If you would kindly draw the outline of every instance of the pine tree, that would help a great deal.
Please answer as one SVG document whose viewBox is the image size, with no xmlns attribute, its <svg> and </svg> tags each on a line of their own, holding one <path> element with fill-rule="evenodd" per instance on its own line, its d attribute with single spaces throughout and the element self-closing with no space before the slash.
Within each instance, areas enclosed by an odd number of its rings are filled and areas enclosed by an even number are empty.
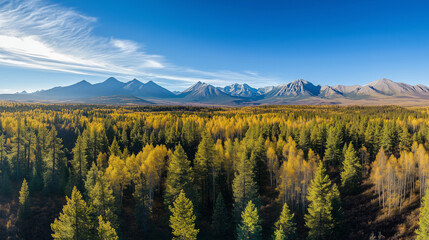
<svg viewBox="0 0 429 240">
<path fill-rule="evenodd" d="M 123 127 L 121 136 L 120 140 L 121 144 L 124 149 L 129 147 L 129 143 L 128 136 L 126 128 L 124 128 Z"/>
<path fill-rule="evenodd" d="M 190 199 L 194 201 L 197 200 L 195 196 L 195 191 L 193 185 L 193 174 L 191 166 L 190 168 L 190 163 L 184 150 L 181 145 L 177 145 L 173 154 L 171 155 L 169 165 L 167 171 L 166 186 L 164 200 L 165 205 L 169 207 L 175 198 L 180 192 L 182 188 L 189 197 L 190 195 Z"/>
<path fill-rule="evenodd" d="M 86 176 L 85 183 L 85 187 L 86 193 L 85 191 L 86 197 L 88 194 L 92 189 L 95 185 L 97 181 L 99 169 L 97 165 L 93 162 L 91 167 Z"/>
<path fill-rule="evenodd" d="M 283 231 L 282 227 L 279 228 L 274 231 L 273 240 L 286 240 L 286 238 L 284 230 Z"/>
<path fill-rule="evenodd" d="M 308 208 L 308 212 L 305 216 L 305 225 L 309 228 L 309 232 L 308 239 L 312 240 L 313 239 L 330 239 L 334 226 L 333 222 L 334 222 L 332 214 L 333 209 L 331 200 L 329 196 L 331 189 L 331 182 L 327 174 L 322 162 L 320 162 L 315 174 L 308 192 L 307 199 L 310 203 Z"/>
<path fill-rule="evenodd" d="M 215 160 L 215 145 L 211 135 L 207 129 L 203 135 L 202 140 L 198 146 L 198 150 L 195 156 L 194 165 L 195 170 L 196 174 L 196 178 L 198 189 L 201 194 L 201 204 L 206 204 L 206 206 L 209 206 L 210 202 L 213 201 L 213 208 L 215 204 L 216 181 L 217 171 L 219 166 Z"/>
<path fill-rule="evenodd" d="M 59 191 L 62 186 L 60 179 L 64 176 L 61 171 L 65 168 L 65 163 L 63 162 L 64 158 L 64 153 L 62 150 L 62 139 L 58 138 L 56 128 L 52 127 L 51 131 L 49 132 L 48 147 L 47 145 L 48 152 L 46 160 L 46 166 L 50 169 L 46 171 L 44 176 L 45 186 L 47 190 L 55 191 Z"/>
<path fill-rule="evenodd" d="M 77 139 L 75 146 L 73 149 L 73 159 L 71 162 L 73 168 L 73 172 L 76 179 L 76 183 L 80 189 L 84 188 L 83 187 L 83 179 L 85 175 L 86 177 L 87 171 L 87 165 L 86 144 L 86 140 L 85 140 L 83 135 L 80 135 Z"/>
<path fill-rule="evenodd" d="M 117 240 L 119 239 L 114 228 L 111 225 L 109 221 L 104 221 L 102 216 L 99 216 L 98 219 L 98 224 L 97 231 L 98 239 L 96 240 Z"/>
<path fill-rule="evenodd" d="M 197 237 L 199 230 L 195 228 L 195 223 L 196 217 L 193 211 L 193 204 L 185 195 L 184 191 L 182 189 L 181 191 L 176 199 L 173 203 L 173 206 L 170 206 L 169 208 L 171 212 L 170 221 L 170 226 L 172 229 L 172 234 L 174 235 L 173 240 L 193 240 L 197 239 Z"/>
<path fill-rule="evenodd" d="M 52 235 L 53 239 L 66 240 L 86 240 L 92 238 L 91 229 L 93 224 L 90 217 L 90 209 L 82 198 L 81 193 L 74 187 L 70 198 L 66 197 L 67 202 L 59 216 L 51 225 L 51 228 L 54 233 Z"/>
<path fill-rule="evenodd" d="M 411 136 L 408 130 L 408 128 L 406 124 L 404 124 L 400 130 L 399 137 L 399 150 L 400 152 L 405 151 L 409 151 L 412 143 L 411 138 Z"/>
<path fill-rule="evenodd" d="M 227 233 L 229 225 L 229 220 L 228 211 L 225 204 L 222 194 L 220 193 L 217 198 L 215 207 L 212 219 L 212 226 L 216 235 L 219 236 L 223 236 Z"/>
<path fill-rule="evenodd" d="M 237 239 L 240 240 L 259 240 L 262 238 L 261 234 L 262 228 L 260 224 L 258 209 L 252 201 L 249 201 L 246 207 L 242 213 L 241 216 L 241 223 L 238 225 L 237 230 Z"/>
<path fill-rule="evenodd" d="M 288 205 L 285 203 L 283 206 L 281 214 L 278 220 L 275 224 L 275 230 L 274 234 L 273 239 L 277 240 L 278 238 L 286 240 L 291 240 L 296 239 L 297 235 L 296 234 L 296 224 L 294 220 L 294 214 L 290 212 Z"/>
<path fill-rule="evenodd" d="M 241 158 L 237 163 L 235 177 L 233 181 L 234 213 L 234 221 L 238 224 L 240 217 L 241 213 L 245 208 L 247 203 L 251 200 L 256 204 L 259 205 L 259 197 L 257 185 L 254 179 L 253 169 L 252 165 L 248 159 L 247 160 L 246 154 L 242 153 Z"/>
<path fill-rule="evenodd" d="M 100 216 L 107 221 L 111 223 L 114 227 L 118 226 L 115 203 L 115 199 L 113 193 L 113 191 L 108 181 L 103 172 L 99 170 L 97 176 L 95 180 L 95 184 L 87 189 L 89 198 L 88 203 L 96 215 L 96 216 Z"/>
<path fill-rule="evenodd" d="M 344 192 L 348 193 L 352 193 L 356 192 L 360 185 L 361 181 L 361 174 L 362 168 L 359 159 L 355 150 L 351 142 L 350 143 L 345 153 L 343 165 L 343 169 L 341 173 L 341 185 Z"/>
<path fill-rule="evenodd" d="M 417 230 L 416 231 L 417 236 L 416 240 L 425 240 L 429 239 L 429 191 L 427 190 L 426 189 L 426 193 L 423 198 L 422 203 L 420 209 L 420 216 L 418 224 L 419 226 Z"/>
<path fill-rule="evenodd" d="M 324 154 L 325 160 L 328 164 L 332 166 L 336 166 L 340 163 L 341 157 L 341 149 L 343 142 L 343 141 L 340 130 L 338 127 L 330 127 L 328 131 L 326 142 L 326 150 Z"/>
<path fill-rule="evenodd" d="M 24 179 L 22 183 L 21 189 L 19 193 L 19 200 L 18 217 L 19 219 L 23 219 L 23 218 L 26 214 L 28 212 L 29 206 L 29 190 L 28 185 L 26 179 Z"/>
<path fill-rule="evenodd" d="M 344 213 L 342 207 L 341 199 L 340 197 L 340 193 L 336 184 L 332 184 L 331 190 L 328 196 L 328 201 L 331 203 L 332 207 L 332 215 L 334 228 L 333 229 L 332 239 L 342 239 L 342 235 L 344 230 L 343 227 L 343 223 Z"/>
<path fill-rule="evenodd" d="M 116 137 L 115 137 L 110 147 L 109 148 L 110 155 L 121 156 L 122 152 L 121 153 L 120 147 L 116 139 Z"/>
</svg>

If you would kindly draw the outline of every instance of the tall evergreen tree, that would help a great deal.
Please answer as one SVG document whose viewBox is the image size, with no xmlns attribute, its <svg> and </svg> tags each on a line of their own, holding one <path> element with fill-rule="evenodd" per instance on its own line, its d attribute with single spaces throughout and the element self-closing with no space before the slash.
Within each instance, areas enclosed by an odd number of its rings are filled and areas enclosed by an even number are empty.
<svg viewBox="0 0 429 240">
<path fill-rule="evenodd" d="M 237 224 L 240 218 L 241 212 L 245 209 L 246 205 L 249 201 L 253 201 L 255 204 L 259 205 L 259 197 L 257 185 L 254 179 L 253 168 L 252 164 L 250 162 L 245 153 L 241 153 L 241 158 L 236 164 L 236 170 L 235 177 L 233 181 L 234 213 L 234 220 Z"/>
<path fill-rule="evenodd" d="M 84 139 L 84 135 L 80 135 L 77 139 L 75 146 L 73 149 L 73 158 L 71 162 L 72 164 L 74 176 L 76 180 L 76 183 L 79 189 L 83 189 L 83 185 L 84 177 L 86 176 L 88 167 L 87 165 L 86 144 L 86 140 Z"/>
<path fill-rule="evenodd" d="M 0 175 L 1 177 L 4 173 L 6 169 L 5 170 L 6 154 L 5 141 L 5 137 L 2 133 L 0 136 Z"/>
<path fill-rule="evenodd" d="M 337 166 L 340 164 L 341 156 L 341 149 L 343 146 L 343 141 L 342 137 L 341 132 L 338 126 L 331 126 L 328 131 L 327 135 L 326 144 L 326 150 L 324 154 L 325 160 L 329 165 L 333 166 Z"/>
<path fill-rule="evenodd" d="M 75 186 L 72 191 L 71 198 L 66 197 L 67 202 L 59 216 L 51 225 L 53 239 L 64 240 L 85 240 L 93 238 L 91 231 L 93 224 L 90 217 L 90 209 L 82 198 L 81 194 Z"/>
<path fill-rule="evenodd" d="M 104 221 L 102 216 L 99 216 L 98 219 L 97 235 L 98 239 L 96 240 L 117 240 L 119 239 L 115 230 L 111 225 L 109 221 Z"/>
<path fill-rule="evenodd" d="M 196 240 L 199 230 L 195 228 L 195 223 L 196 217 L 193 211 L 193 204 L 185 195 L 183 189 L 179 194 L 175 201 L 173 202 L 173 206 L 170 206 L 169 208 L 171 212 L 170 221 L 170 226 L 172 229 L 172 234 L 174 235 L 173 240 Z"/>
<path fill-rule="evenodd" d="M 26 179 L 24 179 L 22 183 L 21 189 L 19 193 L 19 200 L 18 217 L 19 219 L 23 219 L 23 218 L 26 214 L 28 212 L 29 206 L 29 194 L 30 196 L 28 185 Z"/>
<path fill-rule="evenodd" d="M 122 154 L 120 147 L 116 139 L 116 137 L 115 137 L 110 147 L 109 146 L 109 151 L 110 155 L 121 156 Z"/>
<path fill-rule="evenodd" d="M 292 240 L 296 239 L 297 236 L 296 231 L 296 224 L 294 220 L 294 214 L 290 212 L 290 210 L 286 202 L 283 206 L 282 211 L 278 220 L 275 224 L 275 230 L 274 234 L 273 239 L 277 240 L 278 239 L 288 240 Z"/>
<path fill-rule="evenodd" d="M 219 166 L 215 158 L 215 146 L 214 142 L 210 133 L 206 130 L 204 132 L 202 140 L 198 146 L 198 150 L 195 156 L 194 166 L 196 173 L 196 178 L 198 189 L 201 194 L 201 203 L 208 207 L 212 201 L 212 204 L 213 208 L 215 204 L 216 186 L 216 179 L 217 173 Z"/>
<path fill-rule="evenodd" d="M 65 165 L 63 161 L 64 159 L 64 153 L 62 149 L 62 139 L 57 137 L 57 131 L 55 127 L 53 127 L 49 133 L 48 145 L 47 147 L 48 151 L 48 155 L 46 165 L 48 168 L 45 174 L 44 178 L 45 182 L 45 186 L 48 190 L 55 191 L 59 191 L 64 184 L 61 180 L 64 178 L 64 172 L 60 171 L 64 169 Z"/>
<path fill-rule="evenodd" d="M 104 219 L 112 224 L 116 229 L 118 225 L 118 221 L 116 213 L 115 199 L 113 193 L 113 191 L 110 184 L 105 176 L 103 171 L 99 170 L 97 176 L 95 180 L 95 184 L 87 189 L 88 193 L 88 204 L 90 205 L 96 216 L 100 216 Z"/>
<path fill-rule="evenodd" d="M 260 224 L 260 222 L 258 210 L 255 204 L 250 200 L 247 205 L 242 214 L 241 215 L 241 223 L 238 225 L 237 230 L 237 239 L 240 240 L 258 240 L 262 239 L 262 228 Z"/>
<path fill-rule="evenodd" d="M 362 173 L 361 175 L 362 167 L 359 160 L 359 159 L 355 150 L 351 142 L 350 143 L 345 153 L 343 165 L 343 169 L 341 173 L 341 185 L 344 192 L 348 193 L 352 193 L 356 192 L 360 185 L 361 181 Z"/>
<path fill-rule="evenodd" d="M 217 198 L 215 207 L 212 219 L 212 226 L 216 236 L 226 236 L 224 235 L 228 232 L 229 224 L 229 218 L 228 211 L 225 204 L 222 194 L 220 193 Z"/>
<path fill-rule="evenodd" d="M 333 231 L 334 225 L 334 220 L 332 214 L 333 208 L 331 200 L 329 196 L 331 191 L 331 182 L 322 163 L 320 162 L 315 174 L 314 178 L 309 189 L 307 199 L 309 202 L 308 212 L 305 216 L 306 225 L 309 229 L 308 239 L 313 240 L 313 239 L 318 240 L 329 239 Z"/>
<path fill-rule="evenodd" d="M 411 134 L 409 132 L 408 127 L 405 123 L 400 130 L 399 137 L 399 150 L 400 152 L 405 151 L 409 151 L 411 146 L 412 142 Z"/>
<path fill-rule="evenodd" d="M 193 186 L 193 174 L 191 166 L 190 168 L 190 163 L 184 150 L 181 145 L 177 145 L 173 154 L 171 155 L 167 171 L 166 186 L 164 200 L 165 205 L 168 206 L 172 203 L 176 196 L 180 193 L 182 188 L 192 201 L 196 201 L 196 193 Z"/>
<path fill-rule="evenodd" d="M 429 191 L 427 190 L 426 189 L 426 193 L 423 198 L 420 209 L 420 216 L 418 224 L 419 226 L 417 230 L 416 231 L 417 236 L 416 240 L 425 240 L 429 239 Z"/>
<path fill-rule="evenodd" d="M 18 182 L 20 178 L 22 174 L 21 174 L 24 156 L 23 145 L 24 142 L 23 137 L 23 125 L 22 120 L 18 118 L 17 123 L 17 128 L 13 138 L 13 148 L 12 152 L 13 156 L 12 158 L 15 165 L 16 182 L 17 180 Z"/>
</svg>

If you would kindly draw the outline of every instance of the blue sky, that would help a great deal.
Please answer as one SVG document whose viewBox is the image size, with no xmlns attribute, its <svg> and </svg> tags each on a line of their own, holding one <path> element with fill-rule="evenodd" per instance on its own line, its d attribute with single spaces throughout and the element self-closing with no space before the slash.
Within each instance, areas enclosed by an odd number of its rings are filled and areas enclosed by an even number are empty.
<svg viewBox="0 0 429 240">
<path fill-rule="evenodd" d="M 104 0 L 101 5 L 100 0 L 0 0 L 0 92 L 31 91 L 69 84 L 85 79 L 93 83 L 102 81 L 112 75 L 125 82 L 135 77 L 143 81 L 152 80 L 171 90 L 182 90 L 200 80 L 220 87 L 234 82 L 247 83 L 256 87 L 286 83 L 301 77 L 316 84 L 362 84 L 382 78 L 413 84 L 429 84 L 429 4 L 427 0 L 417 1 L 375 0 L 309 1 L 305 0 L 287 1 L 248 1 L 156 0 Z"/>
</svg>

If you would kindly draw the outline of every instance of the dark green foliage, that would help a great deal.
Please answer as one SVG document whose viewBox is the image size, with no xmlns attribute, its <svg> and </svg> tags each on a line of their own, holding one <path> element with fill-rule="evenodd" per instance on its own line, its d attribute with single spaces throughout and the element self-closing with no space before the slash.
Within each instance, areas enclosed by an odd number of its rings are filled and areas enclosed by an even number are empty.
<svg viewBox="0 0 429 240">
<path fill-rule="evenodd" d="M 241 221 L 239 225 L 237 227 L 237 240 L 258 240 L 262 239 L 262 228 L 260 224 L 260 221 L 259 212 L 256 205 L 251 201 L 249 201 L 246 207 L 242 213 L 241 216 Z"/>
<path fill-rule="evenodd" d="M 214 211 L 212 218 L 212 225 L 215 235 L 219 237 L 220 236 L 225 236 L 228 232 L 230 226 L 229 215 L 223 198 L 222 194 L 219 194 L 216 200 L 216 203 Z"/>
</svg>

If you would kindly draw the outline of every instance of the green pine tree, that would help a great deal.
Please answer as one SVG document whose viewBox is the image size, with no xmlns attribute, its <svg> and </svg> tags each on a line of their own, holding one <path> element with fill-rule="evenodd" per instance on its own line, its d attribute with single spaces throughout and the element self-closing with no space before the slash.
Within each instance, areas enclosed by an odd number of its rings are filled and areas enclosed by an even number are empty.
<svg viewBox="0 0 429 240">
<path fill-rule="evenodd" d="M 68 240 L 83 240 L 92 239 L 91 231 L 93 224 L 90 217 L 90 209 L 85 202 L 82 197 L 81 193 L 80 193 L 75 186 L 72 191 L 71 198 L 66 197 L 67 202 L 59 216 L 51 225 L 51 228 L 54 233 L 52 235 L 53 239 Z"/>
<path fill-rule="evenodd" d="M 362 176 L 361 172 L 362 168 L 359 159 L 355 150 L 351 142 L 345 152 L 343 165 L 343 169 L 341 173 L 341 186 L 345 193 L 352 193 L 356 192 L 360 185 L 361 181 L 361 176 Z"/>
<path fill-rule="evenodd" d="M 309 202 L 308 212 L 305 216 L 305 225 L 309 228 L 308 239 L 312 240 L 314 239 L 319 240 L 326 239 L 330 239 L 334 226 L 334 220 L 332 214 L 333 209 L 330 195 L 331 189 L 331 181 L 328 176 L 322 162 L 320 162 L 318 167 L 315 173 L 314 179 L 312 181 L 308 192 L 307 199 Z"/>
<path fill-rule="evenodd" d="M 193 204 L 185 195 L 184 191 L 182 189 L 179 195 L 173 203 L 173 206 L 170 206 L 169 208 L 171 212 L 170 221 L 170 226 L 172 229 L 172 234 L 174 235 L 173 240 L 193 240 L 197 239 L 197 237 L 199 230 L 195 228 L 195 223 L 196 217 L 193 211 Z"/>
<path fill-rule="evenodd" d="M 167 171 L 166 186 L 164 200 L 165 205 L 167 206 L 171 205 L 175 197 L 179 195 L 182 188 L 192 201 L 196 200 L 195 193 L 196 195 L 193 185 L 193 174 L 192 169 L 190 166 L 191 162 L 189 161 L 185 152 L 181 145 L 177 145 L 174 152 L 171 156 L 169 164 Z"/>
<path fill-rule="evenodd" d="M 276 229 L 273 236 L 273 240 L 286 240 L 286 238 L 284 230 L 283 230 L 281 226 L 280 228 Z"/>
<path fill-rule="evenodd" d="M 78 185 L 79 189 L 83 189 L 83 180 L 87 173 L 87 165 L 86 144 L 86 140 L 85 140 L 83 135 L 80 135 L 77 139 L 75 146 L 73 149 L 73 158 L 71 162 L 73 169 L 73 173 L 76 180 L 76 184 Z"/>
<path fill-rule="evenodd" d="M 213 229 L 216 235 L 219 236 L 223 236 L 228 232 L 229 224 L 229 220 L 228 211 L 225 204 L 222 194 L 220 193 L 217 198 L 215 207 L 212 219 L 212 223 Z"/>
<path fill-rule="evenodd" d="M 111 225 L 109 221 L 104 221 L 102 216 L 99 216 L 98 219 L 98 224 L 97 231 L 98 239 L 96 240 L 117 240 L 119 239 L 115 230 Z"/>
<path fill-rule="evenodd" d="M 97 165 L 93 162 L 91 167 L 86 176 L 85 183 L 85 188 L 86 192 L 85 196 L 89 196 L 88 195 L 91 190 L 95 185 L 97 181 L 99 169 Z"/>
<path fill-rule="evenodd" d="M 429 190 L 427 190 L 425 195 L 422 200 L 422 203 L 420 209 L 420 216 L 418 224 L 419 226 L 417 230 L 416 231 L 417 236 L 416 240 L 425 240 L 429 239 Z"/>
<path fill-rule="evenodd" d="M 19 200 L 18 217 L 19 219 L 23 219 L 23 217 L 27 214 L 29 207 L 29 194 L 30 196 L 28 185 L 26 179 L 24 179 L 22 183 L 21 189 L 19 193 Z"/>
<path fill-rule="evenodd" d="M 115 197 L 114 197 L 112 188 L 110 184 L 105 176 L 103 171 L 98 171 L 98 175 L 95 181 L 95 185 L 87 189 L 88 193 L 88 202 L 96 216 L 100 216 L 104 219 L 112 224 L 116 229 L 118 226 L 118 219 L 116 213 Z"/>
<path fill-rule="evenodd" d="M 296 224 L 294 220 L 294 214 L 290 212 L 290 210 L 286 202 L 283 206 L 281 214 L 278 220 L 275 224 L 275 230 L 274 234 L 273 239 L 278 239 L 291 240 L 296 239 L 297 235 L 296 234 Z M 281 235 L 284 238 L 280 238 Z"/>
<path fill-rule="evenodd" d="M 251 200 L 256 204 L 259 205 L 259 201 L 258 188 L 256 183 L 254 179 L 253 168 L 252 164 L 251 164 L 246 155 L 246 154 L 242 153 L 241 159 L 237 163 L 235 177 L 233 181 L 233 187 L 232 185 L 233 190 L 234 204 L 234 220 L 237 224 L 240 220 L 241 212 L 245 209 L 247 203 Z"/>
<path fill-rule="evenodd" d="M 110 155 L 121 156 L 122 154 L 122 150 L 121 152 L 120 147 L 116 139 L 116 137 L 115 137 L 110 147 L 109 146 L 109 151 Z"/>
<path fill-rule="evenodd" d="M 198 190 L 201 194 L 201 204 L 208 207 L 212 201 L 214 206 L 215 202 L 216 180 L 217 171 L 217 167 L 215 163 L 215 145 L 210 132 L 206 130 L 203 135 L 203 138 L 198 146 L 198 150 L 195 156 L 194 164 L 194 168 L 196 173 L 196 181 L 198 188 Z"/>
<path fill-rule="evenodd" d="M 259 240 L 262 238 L 261 234 L 262 228 L 260 224 L 258 209 L 252 201 L 249 201 L 246 207 L 242 213 L 241 216 L 241 223 L 238 225 L 237 230 L 237 239 L 240 240 Z"/>
<path fill-rule="evenodd" d="M 332 127 L 334 126 L 330 127 L 327 133 L 326 146 L 326 150 L 324 156 L 327 163 L 332 166 L 336 166 L 340 163 L 341 157 L 341 150 L 343 142 L 343 141 L 340 129 L 337 127 Z"/>
</svg>

